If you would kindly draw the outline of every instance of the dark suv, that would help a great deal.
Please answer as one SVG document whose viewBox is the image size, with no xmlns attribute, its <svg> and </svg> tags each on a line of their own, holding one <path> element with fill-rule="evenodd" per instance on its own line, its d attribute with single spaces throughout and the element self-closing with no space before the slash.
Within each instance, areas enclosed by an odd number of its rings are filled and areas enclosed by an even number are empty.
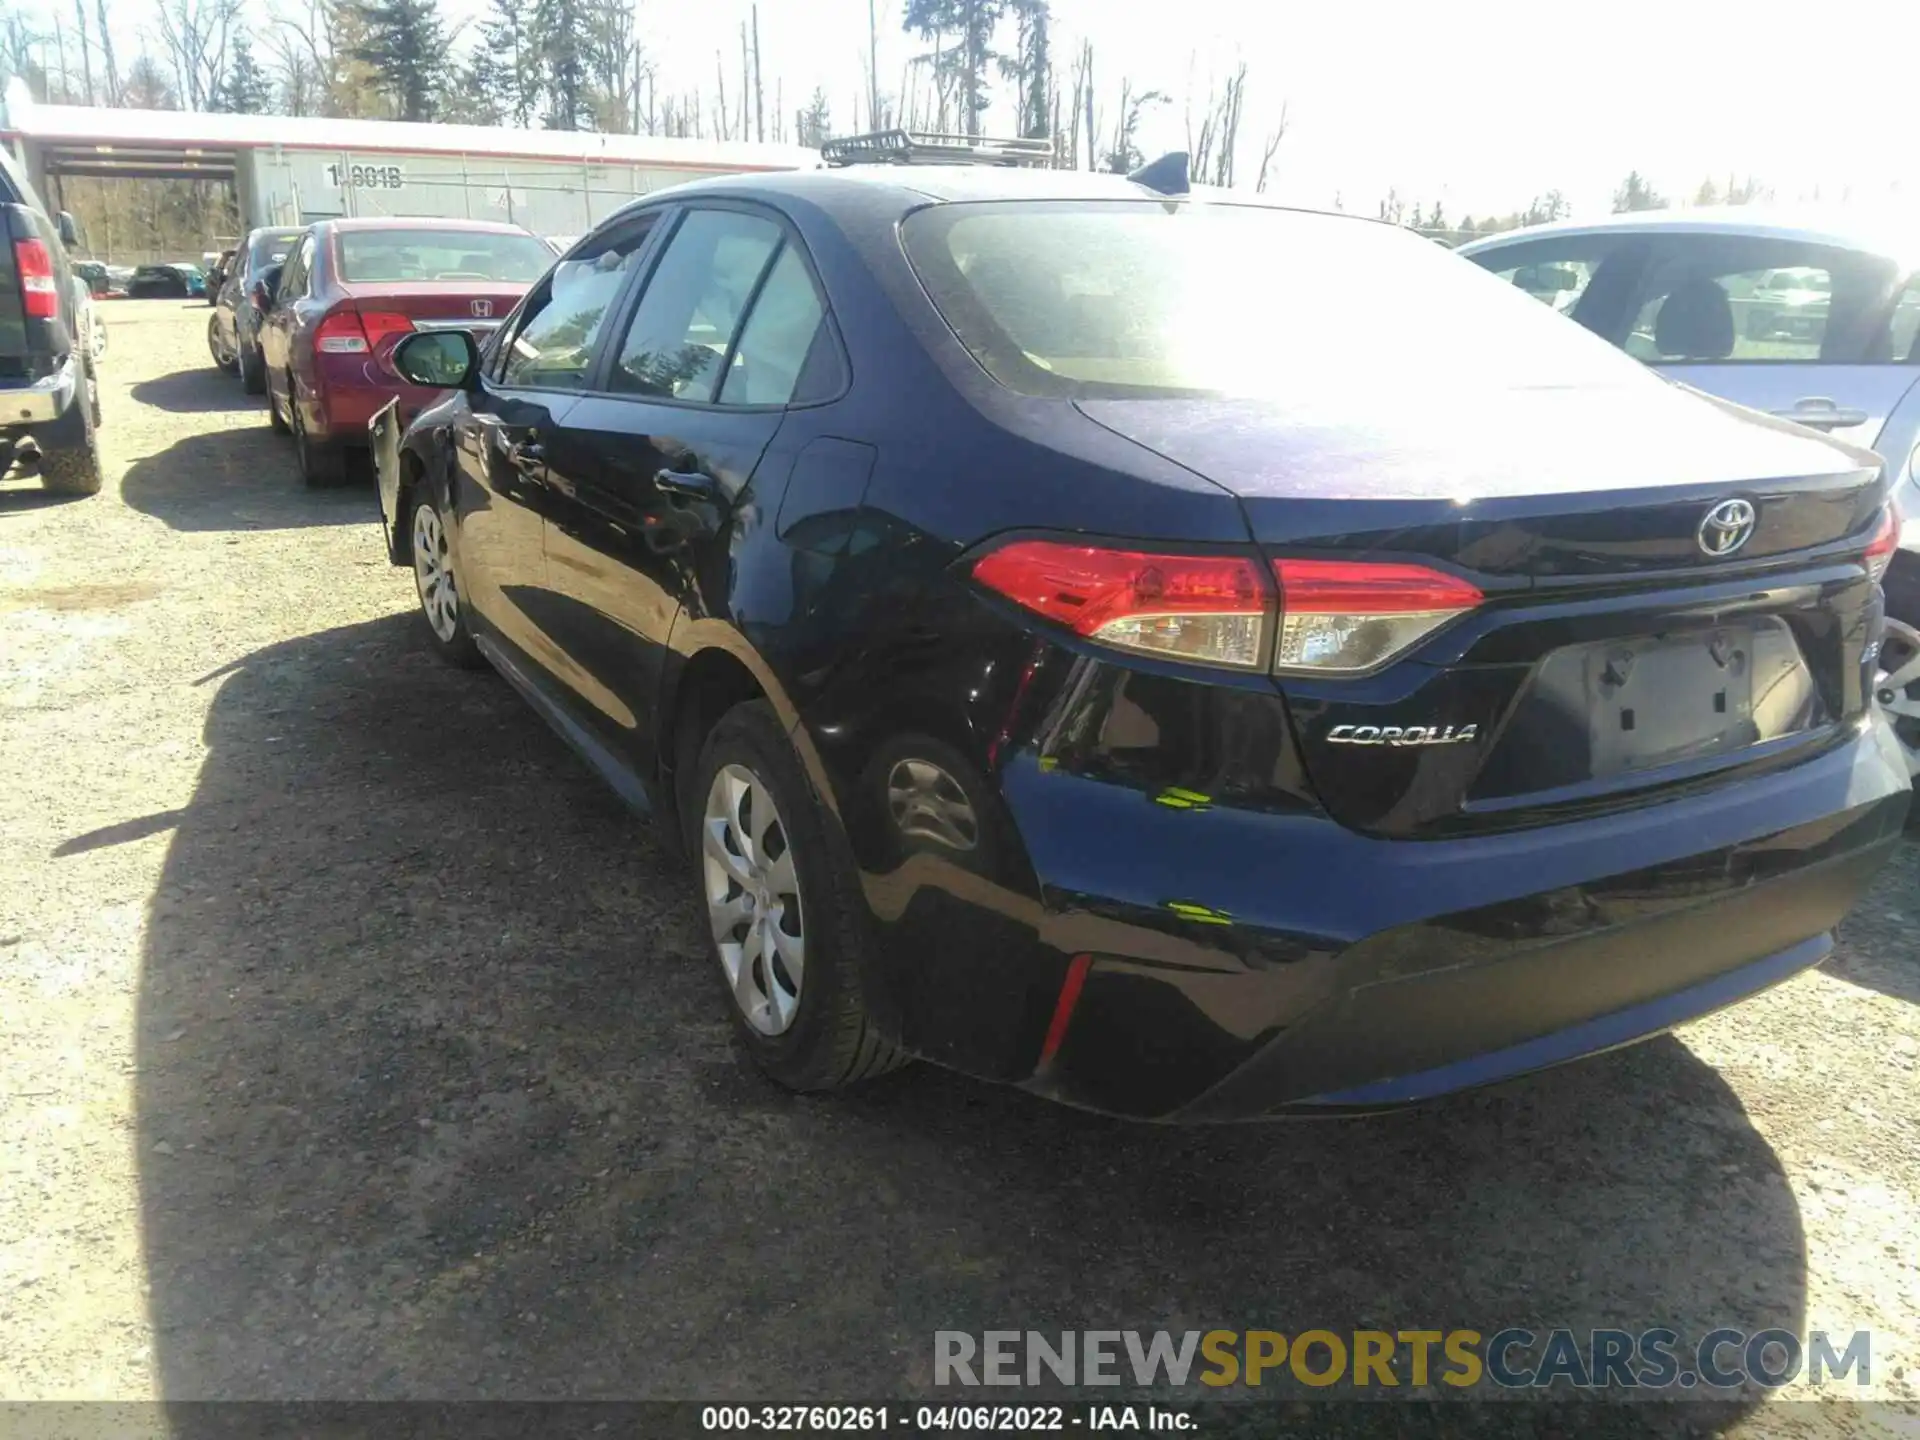
<svg viewBox="0 0 1920 1440">
<path fill-rule="evenodd" d="M 392 558 L 413 565 L 431 644 L 450 659 L 489 661 L 632 802 L 659 810 L 688 845 L 687 878 L 745 1052 L 788 1086 L 828 1089 L 917 1055 L 1098 1110 L 1181 1121 L 1382 1107 L 1505 1078 L 1662 1031 L 1818 963 L 1837 923 L 1902 836 L 1906 764 L 1870 692 L 1895 529 L 1877 456 L 1677 387 L 1473 265 L 1397 227 L 1115 177 L 910 163 L 676 185 L 607 219 L 537 284 L 483 352 L 458 331 L 410 335 L 393 352 L 401 374 L 452 392 L 375 448 Z"/>
<path fill-rule="evenodd" d="M 65 248 L 78 240 L 72 217 L 64 211 L 52 218 L 12 157 L 0 151 L 0 212 L 4 212 L 7 244 L 0 245 L 0 429 L 7 463 L 37 474 L 48 491 L 79 495 L 97 493 L 103 481 L 95 432 L 99 421 L 97 385 L 89 345 L 82 340 L 81 294 Z"/>
</svg>

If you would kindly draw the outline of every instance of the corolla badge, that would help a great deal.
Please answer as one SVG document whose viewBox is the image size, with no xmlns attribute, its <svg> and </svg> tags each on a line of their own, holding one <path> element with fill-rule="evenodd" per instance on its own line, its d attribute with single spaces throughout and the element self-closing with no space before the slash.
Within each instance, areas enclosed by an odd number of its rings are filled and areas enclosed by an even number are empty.
<svg viewBox="0 0 1920 1440">
<path fill-rule="evenodd" d="M 1697 531 L 1697 543 L 1703 554 L 1715 558 L 1730 556 L 1745 547 L 1756 529 L 1757 514 L 1752 502 L 1737 498 L 1723 501 L 1712 507 L 1701 521 Z"/>
<path fill-rule="evenodd" d="M 1477 723 L 1458 726 L 1383 726 L 1343 724 L 1335 727 L 1326 735 L 1329 743 L 1354 745 L 1425 746 L 1467 743 L 1477 740 Z"/>
</svg>

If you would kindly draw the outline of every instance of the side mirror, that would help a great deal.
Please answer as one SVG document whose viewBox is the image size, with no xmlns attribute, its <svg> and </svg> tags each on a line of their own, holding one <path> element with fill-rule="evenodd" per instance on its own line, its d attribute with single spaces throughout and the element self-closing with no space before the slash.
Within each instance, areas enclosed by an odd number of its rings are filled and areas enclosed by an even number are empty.
<svg viewBox="0 0 1920 1440">
<path fill-rule="evenodd" d="M 80 237 L 76 220 L 70 212 L 63 210 L 58 212 L 56 219 L 57 232 L 63 245 L 70 248 L 80 246 Z"/>
<path fill-rule="evenodd" d="M 392 352 L 392 367 L 402 379 L 421 386 L 444 389 L 466 388 L 472 381 L 478 370 L 478 347 L 471 334 L 462 330 L 418 331 L 402 339 Z"/>
<path fill-rule="evenodd" d="M 275 297 L 282 274 L 283 267 L 276 265 L 265 270 L 253 283 L 250 293 L 251 298 L 257 309 L 264 313 L 271 310 L 274 306 Z"/>
</svg>

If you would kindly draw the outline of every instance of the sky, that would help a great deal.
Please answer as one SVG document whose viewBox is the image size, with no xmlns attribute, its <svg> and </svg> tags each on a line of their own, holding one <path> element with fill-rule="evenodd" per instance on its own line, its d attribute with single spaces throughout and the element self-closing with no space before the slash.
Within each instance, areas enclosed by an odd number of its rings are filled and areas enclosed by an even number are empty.
<svg viewBox="0 0 1920 1440">
<path fill-rule="evenodd" d="M 1920 208 L 1920 4 L 1909 0 L 1826 0 L 1816 8 L 1764 0 L 1609 0 L 1603 5 L 1554 5 L 1535 0 L 1480 0 L 1475 6 L 1325 0 L 1054 0 L 1056 64 L 1064 71 L 1081 37 L 1094 41 L 1104 126 L 1111 125 L 1119 78 L 1171 93 L 1172 102 L 1148 110 L 1140 139 L 1147 154 L 1185 146 L 1184 94 L 1201 110 L 1209 72 L 1222 77 L 1243 59 L 1249 71 L 1242 178 L 1258 167 L 1260 143 L 1285 102 L 1290 123 L 1269 189 L 1283 200 L 1371 212 L 1390 188 L 1426 209 L 1439 199 L 1449 217 L 1524 209 L 1531 197 L 1557 187 L 1580 215 L 1603 214 L 1620 179 L 1637 168 L 1664 194 L 1690 199 L 1703 179 L 1752 174 L 1772 185 L 1781 200 L 1846 198 Z M 822 84 L 840 129 L 863 90 L 868 0 L 761 0 L 759 18 L 770 113 L 778 77 L 789 113 Z M 716 47 L 727 57 L 730 87 L 739 77 L 739 30 L 750 0 L 638 0 L 641 30 L 666 89 L 700 87 L 711 102 Z M 904 61 L 926 45 L 900 31 L 901 0 L 874 0 L 880 15 L 882 88 L 896 89 Z M 486 0 L 446 0 L 454 16 L 477 17 Z"/>
<path fill-rule="evenodd" d="M 1257 169 L 1259 142 L 1286 101 L 1290 123 L 1271 188 L 1283 198 L 1371 211 L 1390 187 L 1428 207 L 1439 198 L 1449 214 L 1515 210 L 1549 188 L 1562 189 L 1580 214 L 1603 213 L 1625 172 L 1638 168 L 1664 193 L 1692 195 L 1704 177 L 1751 173 L 1772 182 L 1780 198 L 1886 195 L 1893 182 L 1920 204 L 1920 5 L 1908 0 L 1827 0 L 1816 8 L 1757 0 L 1609 0 L 1603 5 L 1555 5 L 1536 0 L 1480 0 L 1474 6 L 1334 0 L 1055 0 L 1057 65 L 1066 62 L 1078 37 L 1093 39 L 1099 72 L 1176 95 L 1149 123 L 1147 151 L 1186 143 L 1180 95 L 1191 87 L 1245 59 L 1250 71 L 1245 164 Z M 782 55 L 789 109 L 796 89 L 822 82 L 843 121 L 862 76 L 867 0 L 761 0 L 762 56 Z M 665 69 L 710 75 L 716 44 L 735 54 L 746 0 L 709 0 L 648 26 Z M 880 69 L 890 89 L 907 55 L 924 46 L 899 32 L 899 0 L 879 0 L 886 45 Z"/>
</svg>

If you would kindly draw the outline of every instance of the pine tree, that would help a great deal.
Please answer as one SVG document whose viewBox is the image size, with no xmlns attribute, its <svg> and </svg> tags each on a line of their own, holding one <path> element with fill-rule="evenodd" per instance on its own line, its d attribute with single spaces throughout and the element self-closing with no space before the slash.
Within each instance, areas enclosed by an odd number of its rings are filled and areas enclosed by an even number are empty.
<svg viewBox="0 0 1920 1440">
<path fill-rule="evenodd" d="M 831 138 L 832 133 L 828 99 L 824 88 L 816 88 L 807 107 L 797 113 L 795 118 L 797 143 L 803 146 L 817 148 Z"/>
<path fill-rule="evenodd" d="M 591 129 L 593 116 L 587 55 L 584 42 L 586 18 L 581 0 L 537 0 L 532 27 L 533 53 L 545 75 L 546 123 L 549 128 L 568 131 Z"/>
<path fill-rule="evenodd" d="M 537 11 L 531 0 L 493 0 L 490 14 L 480 23 L 481 42 L 469 68 L 468 100 L 477 108 L 521 128 L 531 127 L 540 115 L 543 97 L 536 35 Z"/>
<path fill-rule="evenodd" d="M 1024 138 L 1047 138 L 1052 131 L 1053 85 L 1050 51 L 1050 0 L 1010 0 L 1019 27 L 1016 54 L 1001 60 L 1002 75 L 1016 82 L 1018 112 L 1017 133 Z"/>
<path fill-rule="evenodd" d="M 992 47 L 995 30 L 1010 0 L 906 0 L 902 27 L 927 40 L 943 41 L 950 34 L 959 40 L 950 50 L 941 45 L 935 62 L 937 78 L 957 84 L 962 128 L 968 135 L 979 135 L 981 120 L 991 103 L 987 76 L 991 62 L 998 57 Z"/>
<path fill-rule="evenodd" d="M 250 40 L 244 31 L 234 37 L 229 68 L 213 99 L 213 110 L 242 114 L 270 114 L 275 106 L 272 83 L 253 57 Z"/>
<path fill-rule="evenodd" d="M 431 121 L 436 114 L 450 45 L 434 0 L 373 0 L 358 7 L 366 34 L 353 56 L 373 69 L 376 85 L 388 96 L 395 119 L 413 122 Z"/>
<path fill-rule="evenodd" d="M 1631 171 L 1614 194 L 1613 209 L 1615 213 L 1651 210 L 1666 208 L 1667 203 L 1637 171 Z"/>
</svg>

